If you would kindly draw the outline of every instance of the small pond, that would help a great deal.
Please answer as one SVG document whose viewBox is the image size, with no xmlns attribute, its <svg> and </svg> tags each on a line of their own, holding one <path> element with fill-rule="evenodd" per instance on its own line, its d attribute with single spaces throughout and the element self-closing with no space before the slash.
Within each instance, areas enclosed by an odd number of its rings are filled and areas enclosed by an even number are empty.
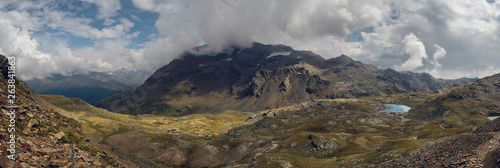
<svg viewBox="0 0 500 168">
<path fill-rule="evenodd" d="M 384 103 L 384 105 L 390 106 L 389 107 L 388 109 L 380 110 L 383 112 L 389 112 L 404 113 L 408 112 L 411 108 L 411 107 L 405 105 L 401 105 L 393 104 Z"/>
</svg>

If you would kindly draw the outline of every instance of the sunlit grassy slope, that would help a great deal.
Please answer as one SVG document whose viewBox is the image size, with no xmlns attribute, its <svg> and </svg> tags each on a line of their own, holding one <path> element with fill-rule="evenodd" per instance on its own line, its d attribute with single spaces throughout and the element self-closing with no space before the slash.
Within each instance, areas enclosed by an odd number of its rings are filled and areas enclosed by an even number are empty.
<svg viewBox="0 0 500 168">
<path fill-rule="evenodd" d="M 69 98 L 57 95 L 39 95 L 44 99 L 50 103 L 60 108 L 65 110 L 64 114 L 84 122 L 90 127 L 105 132 L 115 132 L 121 129 L 131 129 L 153 134 L 175 133 L 179 133 L 191 135 L 200 135 L 215 136 L 226 133 L 230 129 L 242 124 L 251 114 L 242 112 L 228 111 L 213 115 L 211 114 L 197 114 L 181 117 L 174 117 L 150 115 L 137 115 L 139 116 L 121 114 L 110 112 L 106 110 L 94 107 L 79 99 L 75 98 Z"/>
<path fill-rule="evenodd" d="M 188 165 L 193 167 L 236 166 L 248 166 L 252 164 L 258 167 L 286 166 L 291 165 L 301 167 L 323 167 L 332 165 L 375 164 L 398 157 L 407 156 L 424 144 L 452 135 L 469 130 L 471 128 L 443 128 L 435 124 L 404 119 L 405 115 L 399 114 L 388 115 L 376 112 L 385 108 L 382 102 L 403 104 L 413 106 L 423 103 L 428 96 L 438 94 L 431 92 L 422 92 L 415 94 L 405 94 L 359 99 L 330 99 L 310 101 L 286 107 L 253 113 L 226 111 L 216 114 L 196 114 L 180 117 L 173 117 L 149 115 L 128 115 L 113 113 L 90 105 L 78 99 L 54 95 L 41 95 L 45 100 L 61 109 L 61 113 L 83 122 L 84 135 L 104 150 L 116 152 L 122 159 L 131 160 L 139 166 L 155 167 Z"/>
<path fill-rule="evenodd" d="M 129 167 L 164 167 L 170 165 L 166 163 L 158 163 L 149 156 L 145 156 L 139 152 L 134 151 L 132 147 L 136 147 L 141 149 L 148 150 L 144 146 L 160 143 L 167 144 L 172 137 L 181 136 L 191 137 L 195 139 L 214 138 L 222 136 L 233 128 L 253 121 L 245 121 L 248 117 L 254 115 L 249 113 L 230 111 L 225 111 L 215 115 L 209 114 L 197 114 L 181 117 L 175 117 L 148 115 L 139 115 L 137 116 L 114 113 L 103 109 L 97 108 L 77 98 L 69 98 L 58 95 L 40 95 L 43 99 L 59 108 L 58 112 L 64 115 L 75 119 L 82 122 L 82 128 L 84 137 L 98 147 L 122 159 L 119 161 L 127 163 Z"/>
</svg>

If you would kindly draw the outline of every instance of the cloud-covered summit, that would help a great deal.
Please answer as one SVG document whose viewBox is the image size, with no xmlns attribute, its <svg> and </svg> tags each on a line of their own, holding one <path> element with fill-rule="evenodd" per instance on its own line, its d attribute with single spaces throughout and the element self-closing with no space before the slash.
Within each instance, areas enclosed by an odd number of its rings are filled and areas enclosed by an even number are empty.
<svg viewBox="0 0 500 168">
<path fill-rule="evenodd" d="M 180 53 L 195 46 L 208 44 L 213 51 L 220 51 L 229 46 L 249 46 L 255 41 L 263 43 L 284 44 L 302 50 L 310 50 L 328 58 L 346 54 L 358 60 L 385 68 L 423 72 L 428 72 L 435 76 L 447 78 L 470 77 L 481 77 L 500 72 L 500 2 L 489 0 L 459 0 L 455 1 L 435 0 L 400 1 L 394 0 L 313 0 L 309 1 L 297 0 L 255 0 L 251 1 L 235 0 L 172 0 L 168 1 L 154 0 L 113 0 L 105 1 L 83 0 L 61 1 L 52 0 L 40 2 L 22 1 L 0 1 L 0 51 L 4 55 L 18 56 L 18 69 L 24 78 L 41 77 L 51 73 L 84 73 L 88 71 L 109 71 L 123 68 L 153 70 L 169 62 Z"/>
</svg>

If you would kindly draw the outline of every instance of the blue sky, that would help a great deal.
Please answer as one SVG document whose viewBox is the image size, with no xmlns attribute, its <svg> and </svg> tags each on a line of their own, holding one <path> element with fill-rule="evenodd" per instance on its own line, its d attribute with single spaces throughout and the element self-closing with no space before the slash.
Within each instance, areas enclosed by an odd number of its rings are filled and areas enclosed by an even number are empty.
<svg viewBox="0 0 500 168">
<path fill-rule="evenodd" d="M 131 41 L 128 47 L 133 48 L 141 48 L 145 42 L 150 41 L 151 37 L 156 37 L 158 33 L 157 29 L 154 25 L 159 16 L 157 13 L 138 9 L 131 0 L 119 0 L 120 7 L 121 8 L 113 12 L 115 14 L 107 14 L 110 16 L 100 16 L 105 14 L 99 13 L 100 8 L 97 4 L 81 1 L 68 1 L 65 3 L 55 3 L 47 6 L 47 8 L 55 8 L 51 10 L 59 10 L 65 12 L 77 18 L 86 18 L 90 19 L 87 24 L 92 27 L 100 30 L 119 24 L 119 19 L 127 19 L 135 24 L 126 32 L 130 34 L 139 33 Z M 48 27 L 32 31 L 33 35 L 43 39 L 44 35 L 49 34 L 56 39 L 68 41 L 68 47 L 76 49 L 77 48 L 92 46 L 97 39 L 93 38 L 88 38 L 76 35 L 57 28 Z M 38 9 L 26 10 L 31 13 L 36 13 Z M 72 7 L 66 7 L 68 6 L 74 6 Z"/>
<path fill-rule="evenodd" d="M 182 52 L 196 46 L 208 44 L 211 51 L 220 51 L 229 46 L 237 45 L 245 47 L 255 41 L 270 44 L 285 44 L 299 50 L 310 50 L 326 58 L 331 58 L 346 54 L 357 60 L 384 68 L 391 68 L 402 71 L 426 72 L 440 78 L 483 77 L 500 72 L 500 3 L 493 0 L 416 0 L 410 1 L 388 0 L 341 0 L 337 1 L 325 0 L 255 0 L 251 1 L 235 0 L 47 0 L 40 1 L 25 0 L 2 0 L 0 4 L 0 45 L 0 54 L 17 57 L 19 74 L 24 79 L 41 78 L 50 74 L 59 73 L 64 75 L 94 71 L 111 71 L 120 69 L 137 70 L 154 70 L 168 63 Z"/>
</svg>

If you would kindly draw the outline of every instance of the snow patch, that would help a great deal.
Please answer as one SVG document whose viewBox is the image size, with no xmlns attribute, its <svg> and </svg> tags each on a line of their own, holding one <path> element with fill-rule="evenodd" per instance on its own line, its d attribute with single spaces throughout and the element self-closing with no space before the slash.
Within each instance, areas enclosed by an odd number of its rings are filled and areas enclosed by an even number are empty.
<svg viewBox="0 0 500 168">
<path fill-rule="evenodd" d="M 274 52 L 270 54 L 267 58 L 269 58 L 275 56 L 281 55 L 282 56 L 288 56 L 292 53 L 290 52 Z"/>
<path fill-rule="evenodd" d="M 494 120 L 500 117 L 500 116 L 490 116 L 486 118 L 489 118 L 487 119 Z"/>
</svg>

